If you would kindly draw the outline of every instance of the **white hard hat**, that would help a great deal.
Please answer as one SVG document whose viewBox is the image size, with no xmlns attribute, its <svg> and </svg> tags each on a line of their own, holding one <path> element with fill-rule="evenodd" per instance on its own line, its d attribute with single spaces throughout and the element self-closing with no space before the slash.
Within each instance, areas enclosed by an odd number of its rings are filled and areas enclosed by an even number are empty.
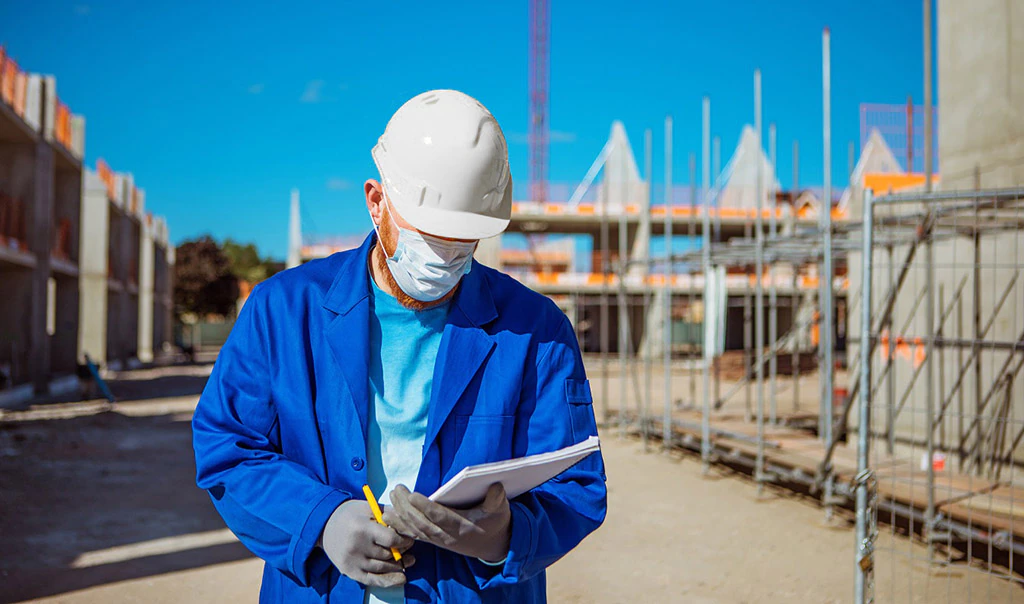
<svg viewBox="0 0 1024 604">
<path fill-rule="evenodd" d="M 452 90 L 433 90 L 414 96 L 396 111 L 372 152 L 388 199 L 406 221 L 419 230 L 432 235 L 461 239 L 483 239 L 503 232 L 510 221 L 512 188 L 506 140 L 495 118 L 479 101 L 463 93 Z"/>
</svg>

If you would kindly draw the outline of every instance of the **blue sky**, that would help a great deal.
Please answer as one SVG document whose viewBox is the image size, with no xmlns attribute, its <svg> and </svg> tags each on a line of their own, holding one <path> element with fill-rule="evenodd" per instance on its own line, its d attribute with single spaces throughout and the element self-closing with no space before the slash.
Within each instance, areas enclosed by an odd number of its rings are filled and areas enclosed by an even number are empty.
<svg viewBox="0 0 1024 604">
<path fill-rule="evenodd" d="M 201 2 L 195 1 L 131 3 L 100 0 L 10 0 L 0 3 L 0 39 L 25 70 L 56 74 L 59 96 L 87 120 L 87 164 L 102 156 L 117 171 L 130 171 L 146 191 L 149 210 L 167 216 L 174 241 L 205 233 L 256 242 L 264 252 L 284 257 L 290 188 L 302 190 L 304 229 L 321 233 L 355 233 L 369 229 L 361 191 L 361 182 L 376 175 L 369 151 L 395 109 L 407 98 L 430 88 L 457 88 L 479 98 L 497 117 L 509 140 L 513 177 L 524 184 L 528 177 L 528 14 L 526 2 Z M 801 183 L 820 183 L 822 176 L 821 103 L 821 28 L 832 29 L 833 175 L 838 186 L 846 183 L 848 141 L 859 141 L 858 105 L 862 102 L 899 103 L 922 96 L 921 2 L 786 0 L 632 2 L 553 0 L 551 18 L 551 128 L 556 134 L 550 150 L 550 180 L 562 182 L 579 181 L 598 153 L 615 118 L 624 122 L 642 167 L 643 129 L 654 129 L 655 183 L 662 181 L 663 119 L 671 113 L 675 121 L 674 181 L 688 181 L 688 153 L 699 153 L 701 96 L 712 96 L 712 132 L 722 138 L 723 164 L 738 139 L 742 124 L 753 121 L 753 70 L 763 70 L 764 124 L 777 123 L 780 181 L 790 183 L 792 140 L 801 141 Z"/>
</svg>

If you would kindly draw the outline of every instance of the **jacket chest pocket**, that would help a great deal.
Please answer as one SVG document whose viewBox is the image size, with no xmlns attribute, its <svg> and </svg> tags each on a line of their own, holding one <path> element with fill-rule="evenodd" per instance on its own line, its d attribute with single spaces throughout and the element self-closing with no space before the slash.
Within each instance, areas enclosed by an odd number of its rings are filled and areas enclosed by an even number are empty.
<svg viewBox="0 0 1024 604">
<path fill-rule="evenodd" d="M 455 416 L 455 452 L 454 467 L 460 467 L 509 459 L 512 455 L 512 441 L 515 419 L 515 415 L 469 415 L 471 416 Z"/>
</svg>

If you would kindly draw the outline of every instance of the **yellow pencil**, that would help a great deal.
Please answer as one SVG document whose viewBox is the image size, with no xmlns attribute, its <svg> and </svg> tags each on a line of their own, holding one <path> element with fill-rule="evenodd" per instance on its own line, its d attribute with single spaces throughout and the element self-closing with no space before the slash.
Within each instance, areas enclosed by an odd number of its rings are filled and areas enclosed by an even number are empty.
<svg viewBox="0 0 1024 604">
<path fill-rule="evenodd" d="M 382 512 L 374 495 L 368 485 L 363 485 L 363 491 L 369 505 L 376 521 L 383 526 L 387 526 L 383 519 Z M 402 557 L 400 552 L 394 548 L 390 548 L 395 561 L 401 561 Z"/>
</svg>

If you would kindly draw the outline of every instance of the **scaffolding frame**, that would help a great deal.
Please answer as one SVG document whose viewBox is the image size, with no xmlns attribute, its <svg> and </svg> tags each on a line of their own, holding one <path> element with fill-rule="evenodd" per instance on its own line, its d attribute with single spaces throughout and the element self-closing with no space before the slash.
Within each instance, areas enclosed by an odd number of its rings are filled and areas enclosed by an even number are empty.
<svg viewBox="0 0 1024 604">
<path fill-rule="evenodd" d="M 1017 317 L 1023 259 L 1018 242 L 1024 229 L 1024 188 L 996 190 L 892 195 L 875 198 L 869 190 L 865 195 L 861 231 L 862 304 L 858 338 L 850 343 L 859 346 L 858 387 L 858 471 L 854 484 L 856 496 L 857 602 L 873 601 L 879 513 L 900 514 L 909 522 L 909 534 L 919 533 L 928 546 L 927 562 L 953 563 L 951 550 L 965 548 L 968 559 L 979 554 L 974 547 L 984 547 L 989 579 L 997 577 L 1018 590 L 1024 521 L 1014 525 L 1014 470 L 1021 462 L 1019 445 L 1024 437 L 1024 422 L 1013 417 L 1014 389 L 1024 365 L 1024 330 L 995 334 L 991 329 L 998 317 Z M 878 463 L 872 459 L 876 447 L 891 457 L 898 449 L 909 449 L 910 460 L 921 447 L 925 499 L 922 506 L 894 507 L 896 497 L 880 490 Z M 917 340 L 913 371 L 900 389 L 894 376 L 897 355 L 908 339 Z M 1009 494 L 1009 525 L 995 531 L 992 506 L 998 492 Z M 902 294 L 908 319 L 918 318 L 922 299 L 924 303 L 924 337 L 911 335 L 921 320 L 896 322 L 894 315 Z M 1001 249 L 988 260 L 982 255 L 986 238 L 1013 237 L 1014 249 Z M 911 465 L 906 471 L 888 470 L 891 482 L 922 486 Z M 919 433 L 913 417 L 922 410 L 908 410 L 907 400 L 924 391 L 924 422 Z M 976 525 L 969 508 L 964 523 L 962 506 L 981 497 L 989 497 L 989 509 L 978 511 Z M 950 485 L 967 479 L 966 495 L 937 499 L 947 481 Z M 948 301 L 936 276 L 952 276 L 953 295 Z M 964 335 L 963 306 L 973 309 L 972 334 Z M 966 406 L 965 377 L 972 373 L 974 407 Z M 973 253 L 963 259 L 957 256 L 957 242 L 970 240 Z M 910 413 L 910 434 L 897 434 L 901 414 Z M 910 272 L 924 272 L 923 291 L 911 285 Z M 993 282 L 988 305 L 982 296 L 986 271 Z M 1006 571 L 995 570 L 995 550 L 1004 551 Z M 944 471 L 947 456 L 957 457 L 957 474 Z M 994 363 L 990 378 L 983 377 L 985 352 Z M 951 257 L 947 265 L 936 262 L 936 245 Z M 876 430 L 873 411 L 884 411 L 882 430 Z M 889 283 L 882 296 L 874 295 L 873 284 Z M 945 334 L 956 309 L 955 337 Z M 950 423 L 956 434 L 955 443 L 947 443 L 946 431 Z M 956 376 L 948 385 L 944 371 L 951 365 Z M 945 547 L 947 560 L 936 560 L 937 547 Z M 894 250 L 905 248 L 903 260 L 894 263 Z M 968 275 L 971 279 L 970 301 L 965 303 Z M 873 379 L 875 365 L 882 365 L 880 379 Z M 875 269 L 888 268 L 879 280 Z M 886 250 L 881 259 L 875 256 L 876 249 Z M 993 238 L 991 251 L 1001 242 Z M 957 281 L 958 269 L 966 274 Z M 1010 480 L 1001 480 L 1008 469 Z"/>
</svg>

